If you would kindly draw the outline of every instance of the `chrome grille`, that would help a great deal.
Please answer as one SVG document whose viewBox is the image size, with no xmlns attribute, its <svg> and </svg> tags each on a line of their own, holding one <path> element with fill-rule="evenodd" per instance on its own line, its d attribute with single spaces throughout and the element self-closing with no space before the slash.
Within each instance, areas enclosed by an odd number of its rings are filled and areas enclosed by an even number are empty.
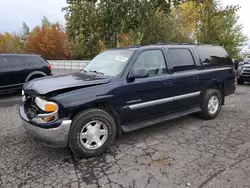
<svg viewBox="0 0 250 188">
<path fill-rule="evenodd" d="M 242 76 L 249 76 L 250 78 L 250 67 L 245 67 L 242 72 Z"/>
</svg>

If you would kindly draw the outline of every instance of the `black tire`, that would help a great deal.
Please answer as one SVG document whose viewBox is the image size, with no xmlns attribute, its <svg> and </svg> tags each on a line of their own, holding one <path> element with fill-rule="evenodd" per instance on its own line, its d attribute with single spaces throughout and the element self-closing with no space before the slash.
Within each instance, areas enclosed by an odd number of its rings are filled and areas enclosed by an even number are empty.
<svg viewBox="0 0 250 188">
<path fill-rule="evenodd" d="M 109 115 L 106 111 L 96 108 L 91 108 L 93 109 L 88 109 L 83 111 L 78 114 L 73 118 L 72 125 L 69 132 L 69 147 L 75 155 L 76 155 L 81 158 L 87 158 L 96 156 L 101 155 L 107 151 L 107 150 L 110 146 L 115 138 L 116 134 L 116 125 L 114 120 L 111 115 Z M 80 137 L 80 135 L 81 131 L 86 124 L 90 122 L 97 120 L 99 121 L 104 122 L 108 130 L 108 132 L 106 140 L 103 144 L 103 145 L 96 149 L 89 149 L 85 147 L 81 144 Z"/>
<path fill-rule="evenodd" d="M 237 81 L 238 84 L 240 85 L 244 84 L 244 80 L 238 78 Z"/>
<path fill-rule="evenodd" d="M 221 110 L 222 98 L 221 92 L 216 89 L 209 89 L 205 92 L 203 100 L 201 107 L 202 111 L 198 114 L 201 118 L 208 120 L 210 120 L 216 118 L 220 111 Z M 211 114 L 209 111 L 208 106 L 209 100 L 214 96 L 218 97 L 219 101 L 219 106 L 217 110 L 214 114 Z"/>
</svg>

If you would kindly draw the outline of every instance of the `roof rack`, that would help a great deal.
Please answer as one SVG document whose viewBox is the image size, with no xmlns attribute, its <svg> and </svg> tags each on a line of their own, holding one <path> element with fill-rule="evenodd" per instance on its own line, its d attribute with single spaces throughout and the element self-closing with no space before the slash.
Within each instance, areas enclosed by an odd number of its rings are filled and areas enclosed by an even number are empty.
<svg viewBox="0 0 250 188">
<path fill-rule="evenodd" d="M 159 42 L 161 43 L 156 43 L 152 45 L 208 45 L 217 46 L 217 44 L 210 44 L 196 43 L 182 43 L 168 42 Z"/>
</svg>

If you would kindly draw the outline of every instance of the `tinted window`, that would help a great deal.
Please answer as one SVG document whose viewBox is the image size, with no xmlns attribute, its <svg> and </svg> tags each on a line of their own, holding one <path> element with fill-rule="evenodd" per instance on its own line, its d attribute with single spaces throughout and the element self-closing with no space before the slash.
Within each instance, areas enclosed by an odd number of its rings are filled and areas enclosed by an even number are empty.
<svg viewBox="0 0 250 188">
<path fill-rule="evenodd" d="M 200 47 L 196 47 L 197 52 L 198 52 L 201 59 L 202 64 L 205 66 L 220 66 L 231 65 L 233 64 L 232 60 L 229 56 L 228 54 L 223 48 L 214 46 L 198 46 Z"/>
<path fill-rule="evenodd" d="M 17 56 L 2 56 L 2 61 L 1 65 L 3 69 L 7 69 L 11 68 L 12 69 L 23 68 L 25 65 L 22 59 L 23 58 L 21 58 Z"/>
<path fill-rule="evenodd" d="M 33 56 L 29 57 L 28 56 L 23 58 L 25 59 L 25 60 L 28 64 L 32 66 L 33 65 L 42 65 L 46 63 L 44 63 L 37 57 L 31 57 Z"/>
<path fill-rule="evenodd" d="M 134 68 L 140 68 L 144 67 L 144 68 L 148 69 L 149 73 L 149 76 L 153 76 L 160 75 L 166 73 L 166 66 L 163 54 L 161 50 L 147 50 L 149 51 L 145 51 L 140 54 L 135 63 Z"/>
<path fill-rule="evenodd" d="M 175 72 L 178 71 L 183 71 L 193 69 L 197 68 L 196 67 L 193 57 L 191 53 L 188 49 L 169 49 L 170 57 L 172 61 L 173 67 Z"/>
</svg>

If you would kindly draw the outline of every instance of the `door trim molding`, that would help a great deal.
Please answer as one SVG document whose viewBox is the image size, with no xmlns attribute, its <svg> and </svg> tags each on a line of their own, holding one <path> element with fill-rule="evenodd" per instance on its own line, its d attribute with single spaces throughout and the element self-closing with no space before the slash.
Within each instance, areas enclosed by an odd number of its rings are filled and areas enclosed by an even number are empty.
<svg viewBox="0 0 250 188">
<path fill-rule="evenodd" d="M 200 95 L 201 91 L 197 92 L 195 92 L 187 94 L 176 96 L 173 97 L 175 101 L 176 100 L 182 100 L 182 99 L 194 97 Z"/>
<path fill-rule="evenodd" d="M 200 95 L 201 91 L 197 91 L 199 92 L 196 92 L 180 95 L 175 96 L 167 98 L 145 102 L 140 103 L 127 106 L 132 110 L 136 110 L 137 109 L 144 108 L 156 105 L 172 102 L 175 100 L 181 100 L 183 99 L 195 97 Z"/>
<path fill-rule="evenodd" d="M 172 97 L 168 98 L 167 98 L 156 100 L 151 101 L 147 102 L 140 103 L 131 105 L 129 105 L 129 108 L 132 110 L 140 109 L 141 108 L 145 108 L 151 106 L 157 105 L 165 103 L 173 102 L 174 98 Z"/>
</svg>

